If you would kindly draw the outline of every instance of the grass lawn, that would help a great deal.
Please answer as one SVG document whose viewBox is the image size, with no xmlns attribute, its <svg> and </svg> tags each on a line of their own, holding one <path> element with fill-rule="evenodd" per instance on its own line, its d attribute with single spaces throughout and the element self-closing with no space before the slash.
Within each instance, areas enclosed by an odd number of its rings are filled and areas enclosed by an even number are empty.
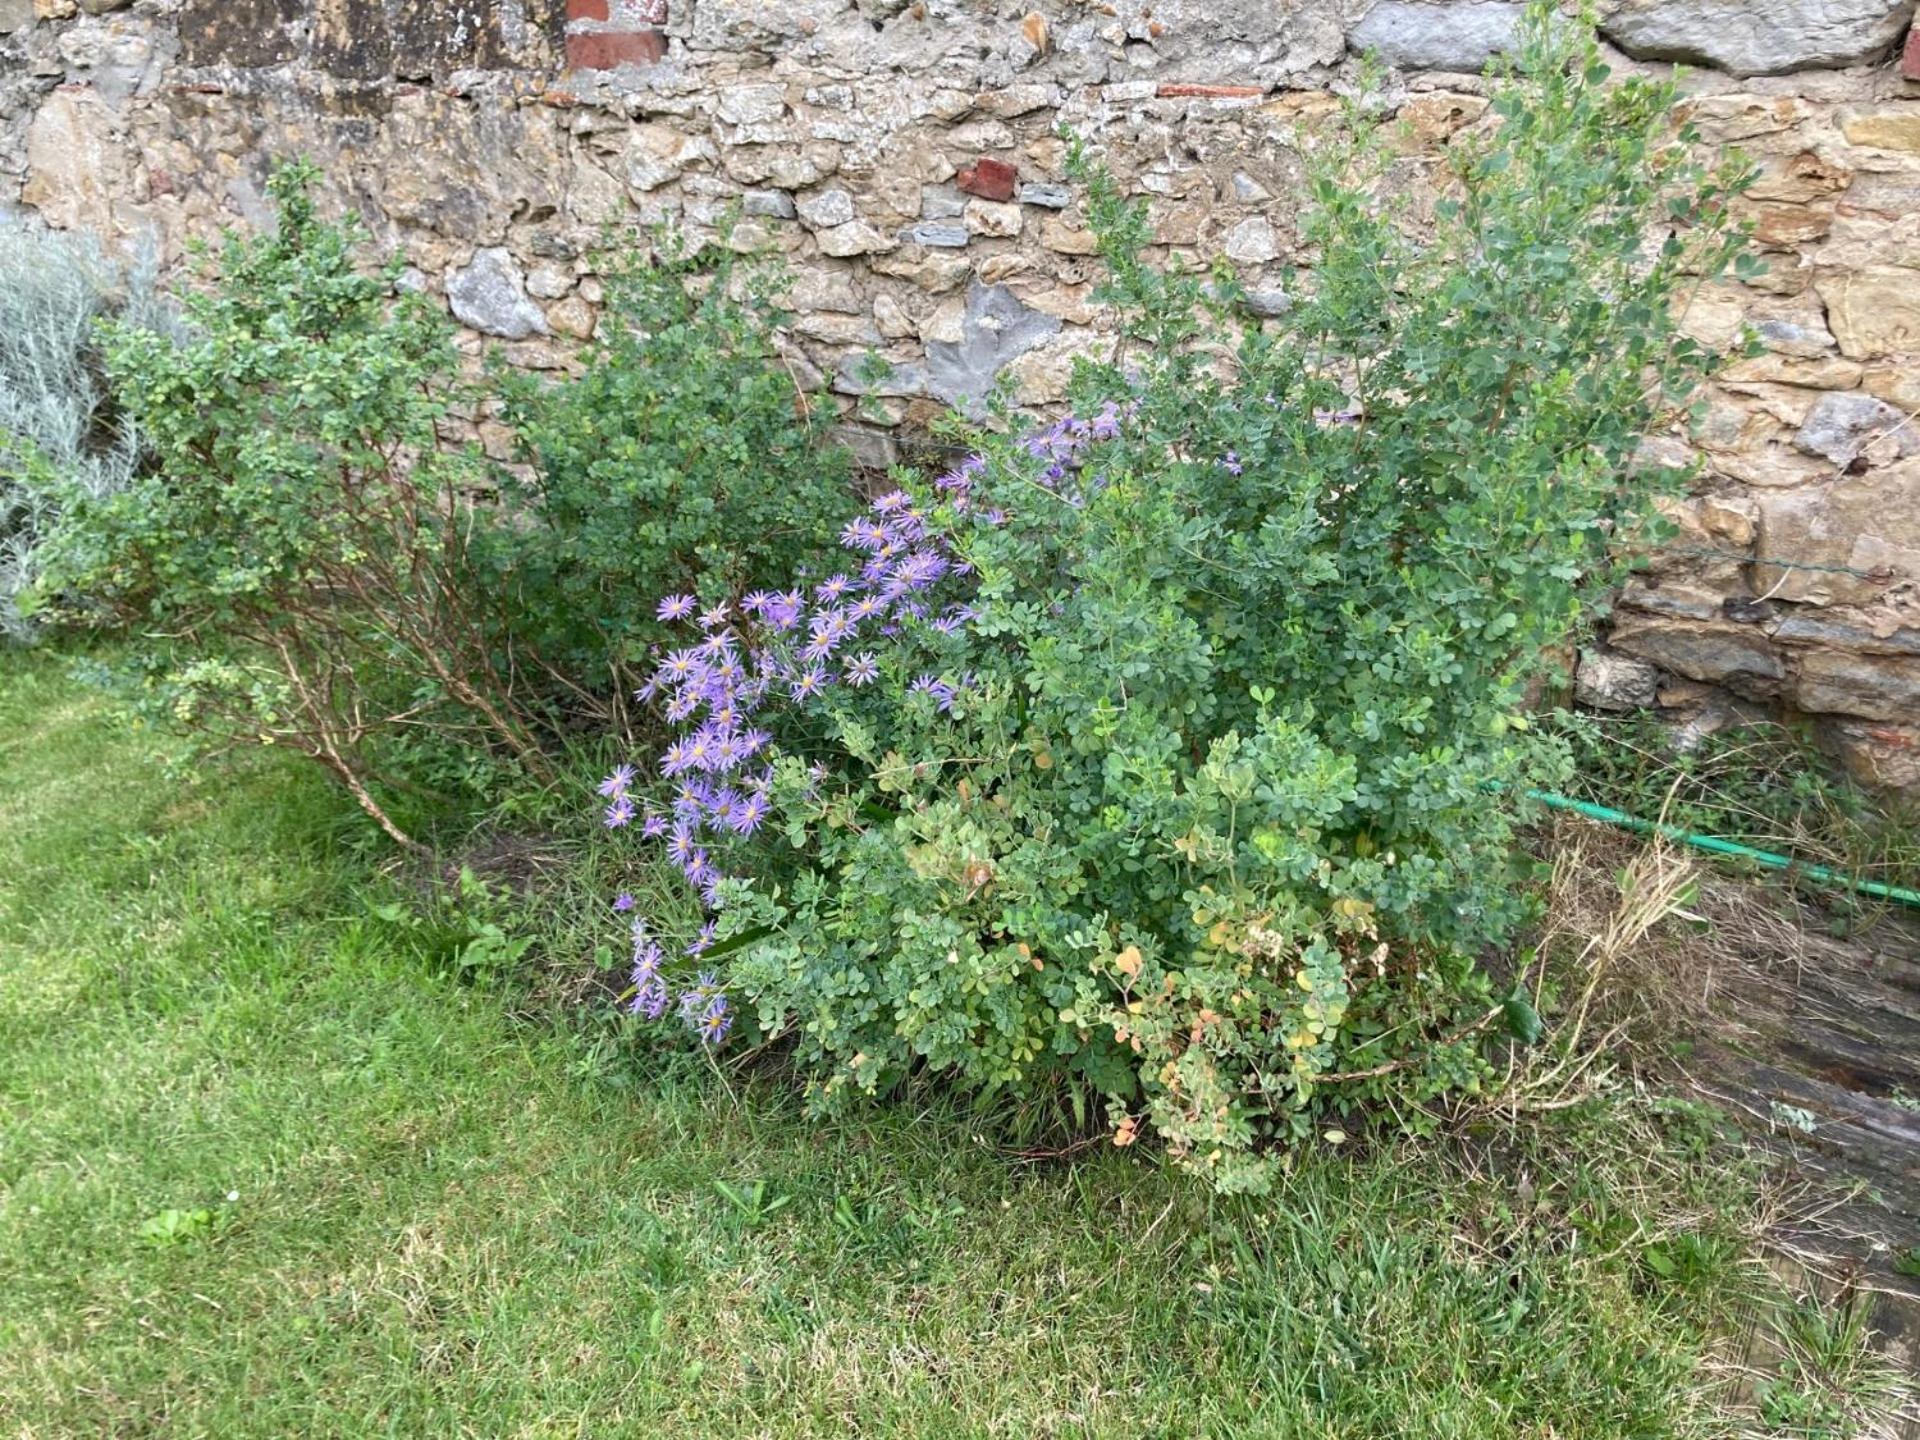
<svg viewBox="0 0 1920 1440">
<path fill-rule="evenodd" d="M 370 911 L 396 896 L 374 873 L 359 816 L 312 775 L 267 756 L 177 782 L 53 659 L 0 655 L 0 1436 L 869 1436 L 1600 1437 L 1722 1434 L 1759 1421 L 1722 1405 L 1713 1341 L 1772 1305 L 1749 1246 L 1751 1175 L 1713 1156 L 1700 1118 L 1629 1098 L 1537 1131 L 1302 1156 L 1284 1189 L 1261 1202 L 1212 1201 L 1147 1158 L 1104 1150 L 1040 1166 L 1007 1158 L 960 1115 L 898 1106 L 834 1128 L 809 1127 L 773 1080 L 714 1076 L 686 1058 L 648 1058 L 601 1025 L 528 1018 L 507 985 L 464 986 Z M 1798 1434 L 1846 1400 L 1811 1369 L 1777 1391 L 1770 1412 Z"/>
</svg>

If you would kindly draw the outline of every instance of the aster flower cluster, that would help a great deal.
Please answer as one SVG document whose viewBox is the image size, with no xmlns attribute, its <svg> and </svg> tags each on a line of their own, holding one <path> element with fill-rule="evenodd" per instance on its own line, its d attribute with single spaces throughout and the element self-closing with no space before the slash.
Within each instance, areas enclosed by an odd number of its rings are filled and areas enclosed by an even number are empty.
<svg viewBox="0 0 1920 1440">
<path fill-rule="evenodd" d="M 773 735 L 755 719 L 828 700 L 843 687 L 857 692 L 881 678 L 881 652 L 917 627 L 942 635 L 962 634 L 979 614 L 965 599 L 941 599 L 972 572 L 956 541 L 964 526 L 1004 524 L 1005 512 L 975 503 L 988 461 L 976 454 L 933 481 L 930 505 L 898 488 L 878 498 L 839 534 L 849 565 L 808 588 L 752 591 L 737 602 L 705 608 L 687 593 L 664 597 L 656 607 L 659 620 L 697 630 L 698 638 L 664 653 L 635 699 L 658 705 L 673 730 L 654 767 L 674 788 L 662 806 L 644 804 L 634 795 L 635 768 L 621 764 L 599 786 L 606 828 L 620 831 L 636 823 L 643 838 L 659 841 L 701 898 L 706 920 L 683 954 L 696 960 L 712 946 L 733 877 L 723 872 L 715 851 L 757 834 L 771 813 Z M 729 997 L 712 972 L 704 971 L 675 994 L 666 973 L 667 949 L 645 917 L 632 918 L 633 960 L 631 1010 L 652 1020 L 674 1013 L 707 1045 L 724 1041 L 733 1023 Z M 1111 402 L 1089 420 L 1071 416 L 1024 439 L 1023 447 L 1039 468 L 1038 482 L 1071 504 L 1079 504 L 1101 478 L 1083 471 L 1088 446 L 1118 436 L 1126 411 Z M 928 673 L 913 678 L 907 693 L 928 696 L 937 712 L 951 714 L 976 682 L 972 675 Z M 613 904 L 622 915 L 634 910 L 633 898 L 623 893 Z"/>
<path fill-rule="evenodd" d="M 876 682 L 882 669 L 877 647 L 916 625 L 954 635 L 978 616 L 965 602 L 938 603 L 940 585 L 972 570 L 913 497 L 897 489 L 879 498 L 841 533 L 840 543 L 858 562 L 808 588 L 752 592 L 738 601 L 705 609 L 690 595 L 668 595 L 657 607 L 660 620 L 698 629 L 698 639 L 666 652 L 636 698 L 660 706 L 674 733 L 656 759 L 656 770 L 675 787 L 663 807 L 642 804 L 634 792 L 635 767 L 620 765 L 599 785 L 605 827 L 618 831 L 637 823 L 642 837 L 659 841 L 699 895 L 709 918 L 683 953 L 697 958 L 712 945 L 730 881 L 714 856 L 718 844 L 755 836 L 770 815 L 773 736 L 754 719 L 773 708 L 801 709 L 843 686 L 858 690 Z M 719 1044 L 733 1024 L 728 996 L 710 971 L 674 995 L 665 972 L 667 950 L 643 916 L 632 920 L 633 962 L 631 1010 L 653 1020 L 672 1011 L 707 1044 Z M 965 516 L 982 462 L 976 458 L 935 482 L 936 492 L 953 511 Z M 950 713 L 972 680 L 925 673 L 911 685 Z M 614 904 L 621 913 L 632 911 L 632 898 L 623 894 Z"/>
<path fill-rule="evenodd" d="M 1101 475 L 1083 473 L 1084 451 L 1095 442 L 1117 437 L 1132 409 L 1108 400 L 1091 418 L 1069 416 L 1026 438 L 1022 443 L 1027 453 L 1045 464 L 1039 476 L 1039 483 L 1073 505 L 1083 504 L 1086 491 L 1101 484 Z"/>
</svg>

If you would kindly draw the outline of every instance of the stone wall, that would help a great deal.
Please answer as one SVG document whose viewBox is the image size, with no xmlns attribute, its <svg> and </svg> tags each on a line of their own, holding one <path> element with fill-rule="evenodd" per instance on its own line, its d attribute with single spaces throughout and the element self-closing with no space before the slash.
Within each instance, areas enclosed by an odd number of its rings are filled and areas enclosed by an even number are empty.
<svg viewBox="0 0 1920 1440">
<path fill-rule="evenodd" d="M 1405 123 L 1400 182 L 1423 186 L 1452 136 L 1485 121 L 1479 67 L 1512 36 L 1520 5 L 1483 0 L 522 0 L 0 0 L 0 207 L 158 247 L 167 262 L 225 222 L 262 219 L 263 180 L 275 158 L 306 152 L 326 165 L 335 197 L 411 263 L 406 282 L 447 299 L 473 351 L 492 343 L 526 367 L 559 368 L 595 324 L 600 291 L 589 258 L 606 226 L 671 218 L 699 233 L 737 200 L 748 218 L 736 241 L 785 251 L 795 275 L 793 364 L 852 399 L 861 357 L 876 351 L 895 366 L 867 402 L 887 423 L 861 433 L 872 459 L 891 455 L 896 437 L 1007 372 L 1025 404 L 1057 404 L 1074 355 L 1103 344 L 1090 241 L 1061 173 L 1060 121 L 1093 138 L 1126 184 L 1147 198 L 1165 251 L 1233 259 L 1261 313 L 1285 311 L 1279 273 L 1294 248 L 1301 144 L 1353 78 L 1356 51 L 1373 47 L 1393 66 L 1391 97 Z M 1582 657 L 1580 693 L 1598 706 L 1660 705 L 1705 727 L 1741 706 L 1797 708 L 1863 774 L 1885 784 L 1920 785 L 1920 428 L 1920 156 L 1920 42 L 1904 42 L 1915 0 L 1608 0 L 1601 27 L 1620 71 L 1686 61 L 1693 116 L 1711 141 L 1742 145 L 1764 168 L 1750 205 L 1771 268 L 1757 283 L 1717 285 L 1692 304 L 1688 328 L 1717 343 L 1752 324 L 1767 349 L 1725 376 L 1696 435 L 1661 439 L 1663 451 L 1705 455 L 1701 493 L 1675 511 L 1681 537 L 1619 600 L 1608 643 Z"/>
</svg>

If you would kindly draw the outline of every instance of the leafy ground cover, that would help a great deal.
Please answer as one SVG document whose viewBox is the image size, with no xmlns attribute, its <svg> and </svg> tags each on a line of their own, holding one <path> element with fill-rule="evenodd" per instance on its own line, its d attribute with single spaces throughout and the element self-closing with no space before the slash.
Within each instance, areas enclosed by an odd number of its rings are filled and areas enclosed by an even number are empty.
<svg viewBox="0 0 1920 1440">
<path fill-rule="evenodd" d="M 1301 1151 L 1271 1197 L 1224 1200 L 1140 1157 L 1103 1148 L 1040 1164 L 1011 1155 L 961 1113 L 900 1104 L 823 1126 L 801 1123 L 785 1088 L 687 1058 L 635 1055 L 608 1025 L 559 1023 L 505 979 L 477 985 L 393 915 L 408 891 L 372 874 L 351 802 L 270 753 L 180 786 L 55 657 L 0 662 L 0 1433 L 19 1437 L 374 1435 L 1593 1437 L 1730 1434 L 1776 1422 L 1789 1434 L 1854 1434 L 1870 1374 L 1858 1332 L 1781 1299 L 1752 1247 L 1764 1191 L 1699 1112 L 1631 1095 L 1529 1126 L 1363 1152 L 1354 1143 Z M 1790 1348 L 1752 1403 L 1735 1405 L 1719 1339 L 1777 1319 Z"/>
</svg>

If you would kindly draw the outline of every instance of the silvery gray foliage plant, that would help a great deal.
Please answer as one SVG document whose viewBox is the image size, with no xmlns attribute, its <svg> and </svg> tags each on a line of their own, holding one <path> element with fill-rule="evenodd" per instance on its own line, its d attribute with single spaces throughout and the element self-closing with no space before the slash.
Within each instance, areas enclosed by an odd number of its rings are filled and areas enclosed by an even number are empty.
<svg viewBox="0 0 1920 1440">
<path fill-rule="evenodd" d="M 138 327 L 164 329 L 170 323 L 155 286 L 155 268 L 150 252 L 126 262 L 110 256 L 94 237 L 15 223 L 0 226 L 0 640 L 31 641 L 37 626 L 16 603 L 38 574 L 36 554 L 53 518 L 52 488 L 38 481 L 57 476 L 100 498 L 123 488 L 141 463 L 142 446 L 136 427 L 113 405 L 100 363 L 97 322 L 110 314 Z"/>
</svg>

